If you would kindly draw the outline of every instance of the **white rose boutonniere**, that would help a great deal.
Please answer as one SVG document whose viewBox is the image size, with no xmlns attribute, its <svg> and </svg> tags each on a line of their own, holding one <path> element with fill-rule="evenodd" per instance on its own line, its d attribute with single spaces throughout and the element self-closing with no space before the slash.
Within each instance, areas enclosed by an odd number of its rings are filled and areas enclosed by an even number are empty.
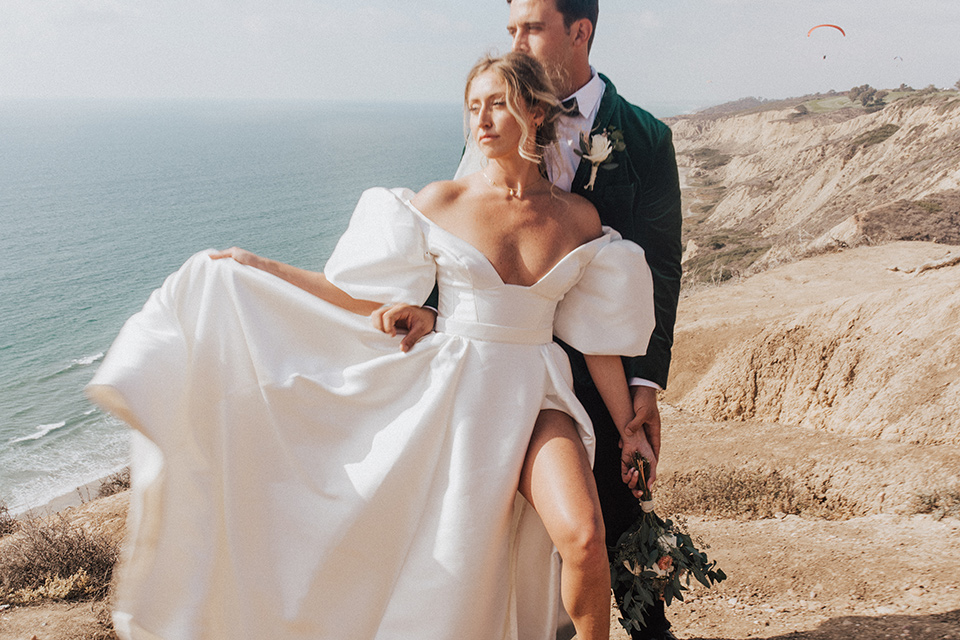
<svg viewBox="0 0 960 640">
<path fill-rule="evenodd" d="M 575 149 L 574 153 L 592 163 L 590 178 L 585 186 L 585 190 L 593 190 L 599 167 L 609 170 L 615 168 L 619 165 L 611 159 L 613 151 L 622 152 L 625 148 L 622 132 L 613 128 L 609 128 L 600 133 L 592 135 L 588 141 L 585 135 L 581 134 L 580 141 L 580 149 Z"/>
</svg>

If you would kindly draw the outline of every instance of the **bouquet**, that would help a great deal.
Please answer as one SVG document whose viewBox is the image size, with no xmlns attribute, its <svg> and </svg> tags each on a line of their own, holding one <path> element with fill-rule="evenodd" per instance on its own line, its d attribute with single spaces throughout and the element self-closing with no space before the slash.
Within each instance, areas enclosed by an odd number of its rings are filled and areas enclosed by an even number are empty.
<svg viewBox="0 0 960 640">
<path fill-rule="evenodd" d="M 620 537 L 611 564 L 611 583 L 618 597 L 621 612 L 625 616 L 618 621 L 628 632 L 646 625 L 644 610 L 660 598 L 669 606 L 674 599 L 683 601 L 682 591 L 688 590 L 691 576 L 707 588 L 727 578 L 722 570 L 716 567 L 716 561 L 709 561 L 706 554 L 696 548 L 690 536 L 682 527 L 669 520 L 661 519 L 653 510 L 653 496 L 647 484 L 650 462 L 635 453 L 634 466 L 639 472 L 643 490 L 641 501 L 642 512 L 635 524 Z"/>
</svg>

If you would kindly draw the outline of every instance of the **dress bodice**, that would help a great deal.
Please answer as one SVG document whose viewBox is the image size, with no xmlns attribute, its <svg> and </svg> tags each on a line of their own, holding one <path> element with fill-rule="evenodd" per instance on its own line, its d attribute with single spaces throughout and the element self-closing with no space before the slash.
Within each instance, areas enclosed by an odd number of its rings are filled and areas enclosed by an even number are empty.
<svg viewBox="0 0 960 640">
<path fill-rule="evenodd" d="M 653 327 L 652 278 L 640 246 L 622 239 L 616 231 L 604 226 L 603 234 L 566 254 L 540 280 L 529 286 L 506 284 L 485 255 L 472 244 L 437 225 L 411 204 L 412 190 L 374 188 L 365 192 L 324 271 L 330 281 L 353 297 L 387 303 L 423 304 L 436 283 L 439 293 L 437 331 L 487 341 L 524 344 L 547 344 L 555 335 L 583 353 L 642 355 Z"/>
<path fill-rule="evenodd" d="M 495 341 L 525 343 L 547 343 L 552 341 L 554 320 L 558 304 L 565 294 L 579 279 L 593 252 L 591 244 L 598 244 L 601 239 L 580 247 L 565 256 L 538 281 L 530 286 L 506 284 L 484 254 L 469 243 L 423 218 L 424 230 L 428 250 L 436 261 L 439 296 L 437 329 L 442 331 Z"/>
</svg>

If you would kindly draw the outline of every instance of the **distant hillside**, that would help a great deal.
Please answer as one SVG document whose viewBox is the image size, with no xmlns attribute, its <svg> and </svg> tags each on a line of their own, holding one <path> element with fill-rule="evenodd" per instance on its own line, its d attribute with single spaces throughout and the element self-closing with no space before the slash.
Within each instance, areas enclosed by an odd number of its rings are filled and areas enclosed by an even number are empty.
<svg viewBox="0 0 960 640">
<path fill-rule="evenodd" d="M 825 94 L 781 101 L 749 99 L 717 108 L 717 113 L 704 112 L 670 119 L 682 172 L 686 177 L 687 282 L 723 280 L 814 253 L 835 248 L 910 239 L 960 244 L 960 94 L 955 91 L 925 92 L 889 93 L 885 108 L 865 108 L 840 94 Z M 746 109 L 727 113 L 739 105 Z"/>
<path fill-rule="evenodd" d="M 768 99 L 757 97 L 746 97 L 698 110 L 694 113 L 681 117 L 693 119 L 711 118 L 717 116 L 750 113 L 772 110 L 789 109 L 809 101 L 842 96 L 833 91 L 823 94 L 812 94 L 805 96 L 781 99 Z"/>
</svg>

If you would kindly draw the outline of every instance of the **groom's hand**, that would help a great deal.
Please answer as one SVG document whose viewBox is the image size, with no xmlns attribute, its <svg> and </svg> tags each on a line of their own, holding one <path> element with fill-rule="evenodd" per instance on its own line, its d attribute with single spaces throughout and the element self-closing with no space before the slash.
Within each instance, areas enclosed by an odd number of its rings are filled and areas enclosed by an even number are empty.
<svg viewBox="0 0 960 640">
<path fill-rule="evenodd" d="M 408 352 L 418 340 L 434 330 L 437 312 L 429 308 L 418 307 L 402 303 L 385 305 L 371 313 L 371 319 L 374 327 L 394 337 L 399 333 L 406 333 L 401 341 L 401 351 Z"/>
<path fill-rule="evenodd" d="M 632 489 L 635 496 L 639 498 L 643 489 L 638 472 L 633 466 L 634 454 L 638 453 L 650 462 L 650 474 L 647 480 L 648 487 L 652 488 L 656 478 L 656 472 L 660 450 L 660 438 L 661 426 L 659 410 L 657 404 L 657 389 L 650 387 L 634 385 L 631 389 L 635 416 L 624 428 L 621 438 L 621 472 L 623 481 Z"/>
<path fill-rule="evenodd" d="M 640 498 L 643 491 L 643 487 L 639 473 L 634 466 L 634 461 L 636 453 L 650 462 L 650 473 L 647 479 L 647 486 L 651 488 L 656 478 L 657 458 L 644 430 L 638 415 L 627 424 L 622 433 L 620 442 L 621 450 L 621 475 L 624 482 L 632 491 L 635 497 Z"/>
</svg>

